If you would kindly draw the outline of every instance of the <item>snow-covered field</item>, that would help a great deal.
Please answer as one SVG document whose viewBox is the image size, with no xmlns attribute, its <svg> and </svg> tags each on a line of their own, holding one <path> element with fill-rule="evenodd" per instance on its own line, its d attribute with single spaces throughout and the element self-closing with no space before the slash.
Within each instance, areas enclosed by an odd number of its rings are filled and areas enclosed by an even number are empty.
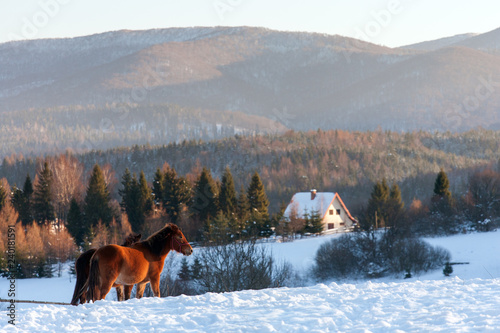
<svg viewBox="0 0 500 333">
<path fill-rule="evenodd" d="M 399 277 L 385 278 L 381 280 L 332 282 L 299 288 L 286 288 L 180 297 L 135 299 L 125 302 L 117 302 L 109 300 L 78 306 L 16 304 L 16 327 L 7 323 L 6 304 L 1 304 L 0 331 L 41 332 L 77 331 L 100 332 L 147 332 L 151 331 L 180 332 L 417 332 L 441 331 L 448 332 L 500 332 L 500 262 L 497 257 L 500 250 L 500 232 L 478 234 L 458 235 L 453 237 L 428 239 L 431 244 L 442 246 L 450 251 L 454 262 L 471 262 L 467 265 L 455 265 L 452 277 L 445 278 L 440 270 L 405 280 Z M 61 278 L 18 280 L 16 288 L 18 298 L 69 302 L 75 282 L 66 275 Z M 287 260 L 304 273 L 311 264 L 315 253 L 320 244 L 336 235 L 299 240 L 292 243 L 269 243 L 275 258 Z M 0 297 L 7 298 L 7 282 L 4 278 L 0 283 Z"/>
</svg>

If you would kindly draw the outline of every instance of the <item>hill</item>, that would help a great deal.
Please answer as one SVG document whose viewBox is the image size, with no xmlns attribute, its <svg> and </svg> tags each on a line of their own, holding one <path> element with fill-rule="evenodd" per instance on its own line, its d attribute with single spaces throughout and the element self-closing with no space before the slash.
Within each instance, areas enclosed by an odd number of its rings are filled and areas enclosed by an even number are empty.
<svg viewBox="0 0 500 333">
<path fill-rule="evenodd" d="M 276 121 L 281 129 L 260 127 L 263 134 L 284 129 L 305 130 L 317 129 L 372 130 L 378 127 L 399 131 L 425 130 L 464 131 L 481 126 L 488 129 L 500 129 L 498 84 L 500 75 L 499 30 L 475 36 L 461 36 L 424 45 L 417 50 L 402 48 L 391 49 L 345 37 L 310 33 L 282 32 L 259 28 L 242 27 L 230 28 L 226 27 L 206 28 L 198 27 L 139 31 L 119 31 L 69 39 L 54 39 L 0 43 L 0 85 L 1 119 L 13 132 L 10 137 L 12 141 L 26 142 L 21 146 L 11 146 L 9 151 L 24 152 L 39 151 L 32 146 L 47 125 L 42 118 L 32 123 L 37 129 L 10 124 L 26 123 L 26 113 L 52 113 L 51 119 L 60 124 L 60 131 L 73 132 L 76 127 L 90 127 L 92 131 L 81 133 L 77 141 L 67 133 L 43 143 L 45 151 L 85 146 L 85 141 L 92 140 L 96 135 L 104 137 L 102 147 L 113 147 L 104 134 L 110 128 L 94 125 L 102 120 L 108 124 L 119 118 L 127 128 L 135 128 L 145 108 L 156 109 L 159 118 L 154 125 L 145 125 L 143 133 L 135 135 L 136 143 L 147 142 L 152 144 L 200 137 L 189 134 L 164 138 L 156 135 L 164 120 L 175 122 L 165 110 L 173 106 L 206 114 L 207 125 L 213 127 L 219 123 L 211 120 L 210 112 L 229 114 L 239 123 L 248 123 L 242 115 L 255 117 L 244 130 L 255 131 L 255 122 Z M 115 116 L 96 119 L 93 110 L 105 110 Z M 76 119 L 72 125 L 63 124 L 62 115 Z M 123 119 L 123 113 L 132 115 L 131 120 Z M 179 123 L 180 129 L 191 125 Z M 230 122 L 218 125 L 236 126 Z"/>
<path fill-rule="evenodd" d="M 125 302 L 116 302 L 111 300 L 115 293 L 109 295 L 110 300 L 77 306 L 16 304 L 16 332 L 47 331 L 117 331 L 144 330 L 205 332 L 264 331 L 353 331 L 361 329 L 377 332 L 397 331 L 464 330 L 500 330 L 500 317 L 495 306 L 500 294 L 499 266 L 491 254 L 499 249 L 499 232 L 493 232 L 431 239 L 432 244 L 439 245 L 450 251 L 455 262 L 471 262 L 467 265 L 455 266 L 453 276 L 447 278 L 439 271 L 405 280 L 396 277 L 370 281 L 339 281 L 294 288 L 284 288 L 244 291 L 218 294 L 212 293 L 196 296 L 133 299 Z M 62 278 L 17 280 L 19 299 L 29 298 L 67 302 L 72 293 L 75 282 L 66 275 Z M 306 274 L 316 250 L 320 244 L 338 235 L 305 239 L 289 243 L 269 243 L 262 246 L 268 246 L 279 260 L 289 260 L 301 274 Z M 170 254 L 164 271 L 176 270 L 172 264 L 172 259 L 178 263 L 183 256 Z M 6 299 L 7 280 L 0 280 L 0 296 Z M 5 320 L 0 326 L 6 332 L 15 331 Z M 6 303 L 0 303 L 0 309 L 6 309 Z"/>
<path fill-rule="evenodd" d="M 109 164 L 114 171 L 117 185 L 126 168 L 138 174 L 142 169 L 151 182 L 155 171 L 166 163 L 175 168 L 180 175 L 188 175 L 192 180 L 199 175 L 202 166 L 207 166 L 216 178 L 220 179 L 225 168 L 229 166 L 235 179 L 236 190 L 247 186 L 253 173 L 258 170 L 271 203 L 270 212 L 277 212 L 283 203 L 288 203 L 294 193 L 315 188 L 319 191 L 339 192 L 351 212 L 356 215 L 361 207 L 366 204 L 374 183 L 385 177 L 389 183 L 396 182 L 401 188 L 404 200 L 409 205 L 415 197 L 426 202 L 432 194 L 436 174 L 443 168 L 448 174 L 451 184 L 451 191 L 458 198 L 467 192 L 467 180 L 472 171 L 488 167 L 497 170 L 500 157 L 500 132 L 480 130 L 457 134 L 420 132 L 400 133 L 379 130 L 364 132 L 330 131 L 288 132 L 278 135 L 236 136 L 206 142 L 193 140 L 159 146 L 144 145 L 93 151 L 75 155 L 89 174 L 95 163 L 102 165 Z M 42 164 L 42 155 L 36 158 L 14 155 L 4 159 L 0 168 L 0 178 L 6 177 L 10 184 L 22 185 L 28 172 L 34 180 L 36 167 Z M 115 186 L 114 198 L 120 199 L 117 192 L 119 186 Z"/>
</svg>

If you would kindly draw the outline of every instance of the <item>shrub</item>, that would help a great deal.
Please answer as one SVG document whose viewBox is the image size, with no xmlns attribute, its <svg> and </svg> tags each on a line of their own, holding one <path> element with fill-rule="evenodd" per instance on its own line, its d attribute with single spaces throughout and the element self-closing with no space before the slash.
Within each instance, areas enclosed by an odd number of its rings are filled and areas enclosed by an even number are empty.
<svg viewBox="0 0 500 333">
<path fill-rule="evenodd" d="M 286 263 L 279 265 L 275 262 L 272 256 L 265 247 L 259 246 L 253 241 L 247 241 L 245 242 L 233 243 L 226 245 L 211 246 L 204 249 L 199 255 L 199 261 L 201 264 L 201 270 L 197 281 L 202 292 L 226 292 L 253 289 L 260 289 L 285 286 L 293 276 L 291 265 Z"/>
<path fill-rule="evenodd" d="M 340 238 L 332 240 L 321 245 L 316 254 L 315 259 L 315 264 L 313 268 L 313 273 L 316 278 L 323 280 L 330 278 L 345 278 L 354 275 L 358 275 L 360 271 L 361 266 L 359 251 L 360 243 L 356 241 L 352 235 L 342 235 Z"/>
<path fill-rule="evenodd" d="M 360 277 L 381 277 L 390 273 L 397 274 L 404 273 L 408 276 L 438 268 L 451 259 L 449 252 L 442 248 L 432 246 L 418 238 L 395 238 L 387 233 L 378 236 L 372 233 L 360 233 L 358 234 L 347 234 L 332 240 L 321 245 L 316 254 L 313 270 L 313 276 L 320 280 L 335 278 Z"/>
</svg>

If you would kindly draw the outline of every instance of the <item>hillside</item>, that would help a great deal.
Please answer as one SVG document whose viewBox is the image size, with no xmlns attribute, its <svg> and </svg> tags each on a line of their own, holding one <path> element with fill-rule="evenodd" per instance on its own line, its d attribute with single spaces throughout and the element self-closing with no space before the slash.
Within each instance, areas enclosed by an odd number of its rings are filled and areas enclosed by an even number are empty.
<svg viewBox="0 0 500 333">
<path fill-rule="evenodd" d="M 138 173 L 143 169 L 148 181 L 152 181 L 155 171 L 166 163 L 175 168 L 180 175 L 197 176 L 203 166 L 209 167 L 214 176 L 220 178 L 226 166 L 230 167 L 238 190 L 249 183 L 252 174 L 258 170 L 271 203 L 270 212 L 277 212 L 282 204 L 288 202 L 294 193 L 315 188 L 319 191 L 339 192 L 352 213 L 356 215 L 362 205 L 366 204 L 374 183 L 385 177 L 389 183 L 399 183 L 404 201 L 409 205 L 415 197 L 425 202 L 431 196 L 436 175 L 442 167 L 448 173 L 453 194 L 457 197 L 464 195 L 468 178 L 472 171 L 488 167 L 497 170 L 500 157 L 500 132 L 480 130 L 457 134 L 417 132 L 404 134 L 380 130 L 368 132 L 324 131 L 296 132 L 289 131 L 279 135 L 236 136 L 207 142 L 191 141 L 158 146 L 136 146 L 94 151 L 76 155 L 88 174 L 96 162 L 101 165 L 109 164 L 114 171 L 117 185 L 126 168 Z M 11 185 L 23 183 L 28 172 L 34 180 L 36 167 L 42 164 L 41 157 L 35 158 L 14 155 L 4 159 L 0 168 L 0 179 L 5 176 Z M 114 197 L 119 199 L 116 186 Z"/>
<path fill-rule="evenodd" d="M 442 246 L 451 252 L 453 261 L 471 263 L 455 266 L 452 277 L 445 278 L 440 270 L 405 280 L 398 277 L 367 281 L 341 281 L 312 284 L 304 287 L 255 290 L 216 294 L 212 293 L 196 296 L 133 299 L 125 302 L 113 301 L 114 291 L 110 293 L 107 300 L 78 306 L 17 304 L 15 331 L 5 320 L 0 326 L 5 331 L 31 332 L 36 331 L 148 331 L 233 332 L 238 330 L 248 332 L 287 331 L 309 332 L 314 331 L 356 331 L 362 329 L 373 332 L 404 331 L 413 332 L 439 330 L 466 331 L 500 330 L 500 318 L 496 307 L 500 294 L 500 267 L 490 254 L 499 251 L 499 232 L 491 232 L 430 239 L 431 244 Z M 18 299 L 31 299 L 67 302 L 72 294 L 75 280 L 65 273 L 62 278 L 17 280 Z M 339 235 L 320 237 L 314 237 L 289 243 L 268 243 L 262 245 L 269 247 L 277 259 L 290 261 L 298 273 L 306 275 L 319 244 Z M 172 259 L 178 264 L 182 256 L 169 254 L 164 272 L 177 271 Z M 6 298 L 7 280 L 0 281 L 0 297 Z M 0 303 L 0 309 L 6 309 L 6 303 Z"/>
<path fill-rule="evenodd" d="M 179 132 L 179 136 L 161 138 L 150 134 L 162 130 L 159 124 L 176 122 L 166 110 L 168 105 L 203 113 L 208 126 L 226 125 L 231 127 L 237 124 L 213 121 L 210 112 L 233 114 L 236 123 L 248 123 L 242 115 L 254 117 L 243 130 L 255 132 L 255 124 L 274 120 L 282 125 L 269 129 L 259 125 L 262 133 L 274 133 L 287 128 L 297 130 L 336 129 L 365 131 L 379 128 L 400 131 L 424 130 L 463 131 L 475 128 L 500 129 L 500 95 L 496 92 L 500 75 L 500 29 L 476 36 L 464 35 L 428 43 L 416 50 L 405 48 L 392 49 L 344 37 L 310 33 L 282 32 L 259 28 L 242 27 L 230 28 L 221 27 L 209 28 L 198 27 L 139 31 L 119 31 L 77 38 L 22 41 L 0 44 L 0 86 L 1 120 L 11 131 L 10 140 L 21 142 L 0 153 L 62 151 L 67 148 L 84 147 L 97 136 L 103 136 L 102 147 L 116 147 L 116 137 L 106 138 L 107 126 L 98 127 L 92 110 L 104 110 L 114 116 L 101 117 L 97 122 L 121 122 L 124 128 L 141 127 L 139 119 L 145 108 L 157 110 L 155 124 L 145 126 L 142 132 L 123 142 L 148 143 L 165 143 L 185 139 L 199 139 L 199 135 Z M 44 113 L 61 126 L 58 140 L 48 139 L 42 143 L 35 143 L 48 126 L 43 117 L 31 123 L 36 128 L 10 124 L 26 123 L 26 113 Z M 69 134 L 77 127 L 91 127 L 90 133 L 80 133 L 77 140 Z M 63 116 L 74 118 L 74 124 L 64 124 Z M 190 127 L 190 123 L 179 122 L 179 128 Z M 122 119 L 125 112 L 131 115 L 130 119 Z"/>
</svg>

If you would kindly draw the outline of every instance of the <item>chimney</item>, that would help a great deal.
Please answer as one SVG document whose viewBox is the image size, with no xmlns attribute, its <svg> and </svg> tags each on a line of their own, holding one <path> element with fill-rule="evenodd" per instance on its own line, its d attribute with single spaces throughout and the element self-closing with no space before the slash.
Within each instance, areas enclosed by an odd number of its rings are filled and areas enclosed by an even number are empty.
<svg viewBox="0 0 500 333">
<path fill-rule="evenodd" d="M 316 189 L 313 189 L 309 192 L 311 192 L 311 200 L 314 200 L 316 196 Z"/>
</svg>

